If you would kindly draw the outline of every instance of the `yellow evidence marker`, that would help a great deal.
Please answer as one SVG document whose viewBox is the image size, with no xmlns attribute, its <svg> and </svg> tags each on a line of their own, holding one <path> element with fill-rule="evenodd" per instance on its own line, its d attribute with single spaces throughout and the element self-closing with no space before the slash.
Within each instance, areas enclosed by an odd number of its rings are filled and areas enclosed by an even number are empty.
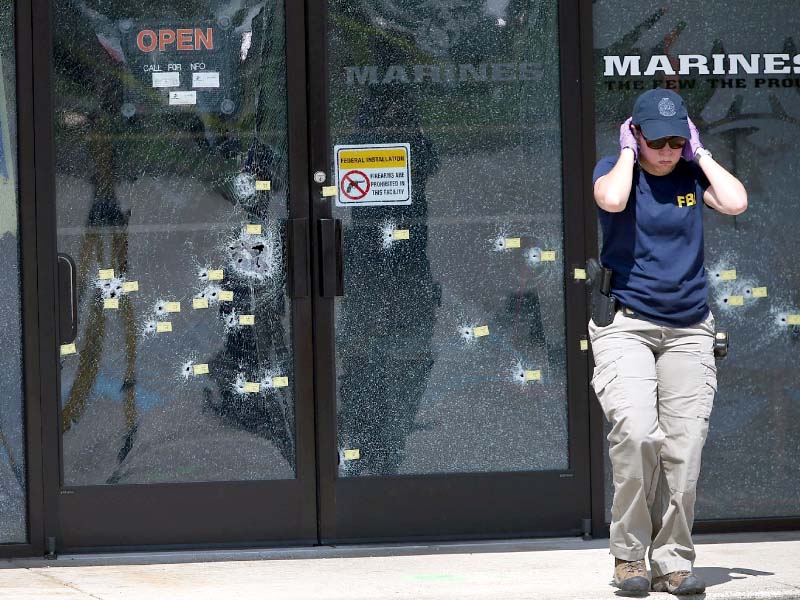
<svg viewBox="0 0 800 600">
<path fill-rule="evenodd" d="M 172 332 L 172 323 L 170 322 L 158 322 L 156 325 L 156 329 L 157 333 Z"/>
<path fill-rule="evenodd" d="M 556 252 L 554 251 L 542 251 L 541 254 L 541 259 L 539 259 L 543 262 L 552 262 L 556 261 Z"/>
<path fill-rule="evenodd" d="M 541 381 L 541 370 L 526 370 L 524 374 L 525 376 L 525 381 Z"/>
<path fill-rule="evenodd" d="M 474 337 L 479 337 L 488 336 L 489 334 L 489 330 L 488 326 L 480 326 L 474 328 L 473 333 Z"/>
<path fill-rule="evenodd" d="M 193 371 L 194 375 L 209 374 L 209 365 L 207 364 L 196 364 L 194 365 L 193 366 Z"/>
</svg>

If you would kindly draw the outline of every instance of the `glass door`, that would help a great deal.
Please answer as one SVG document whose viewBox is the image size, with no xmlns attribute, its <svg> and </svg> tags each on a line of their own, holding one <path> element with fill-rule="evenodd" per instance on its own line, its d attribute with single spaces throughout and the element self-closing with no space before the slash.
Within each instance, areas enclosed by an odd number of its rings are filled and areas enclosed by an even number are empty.
<svg viewBox="0 0 800 600">
<path fill-rule="evenodd" d="M 322 452 L 321 527 L 323 540 L 406 539 L 416 537 L 488 537 L 578 533 L 589 514 L 588 442 L 585 347 L 581 345 L 583 287 L 573 269 L 583 262 L 583 207 L 565 200 L 580 190 L 562 174 L 580 171 L 575 114 L 579 112 L 569 73 L 576 69 L 577 54 L 562 56 L 559 49 L 577 38 L 575 19 L 560 17 L 556 0 L 492 1 L 334 0 L 312 3 L 310 38 L 327 39 L 326 45 L 311 49 L 311 63 L 328 66 L 310 77 L 320 106 L 311 105 L 311 113 L 328 114 L 328 122 L 317 128 L 311 161 L 329 177 L 315 201 L 315 216 L 320 219 L 321 302 L 317 311 L 318 323 L 333 332 L 318 338 L 332 347 L 332 362 L 320 379 Z M 341 260 L 327 259 L 326 238 L 341 238 Z M 326 271 L 335 267 L 340 277 L 326 283 Z"/>
<path fill-rule="evenodd" d="M 52 42 L 52 80 L 38 91 L 52 94 L 52 114 L 38 120 L 52 125 L 54 229 L 58 256 L 59 389 L 58 394 L 58 548 L 187 544 L 310 542 L 317 540 L 310 312 L 307 217 L 303 11 L 292 3 L 255 0 L 170 1 L 158 3 L 57 0 L 52 6 L 48 33 Z M 299 81 L 290 81 L 289 70 L 300 69 Z"/>
</svg>

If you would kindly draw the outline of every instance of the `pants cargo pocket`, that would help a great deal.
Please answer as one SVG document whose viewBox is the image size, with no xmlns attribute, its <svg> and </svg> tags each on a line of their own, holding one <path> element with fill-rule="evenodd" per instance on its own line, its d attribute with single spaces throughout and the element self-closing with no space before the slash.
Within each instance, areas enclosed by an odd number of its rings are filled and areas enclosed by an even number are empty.
<svg viewBox="0 0 800 600">
<path fill-rule="evenodd" d="M 618 359 L 616 359 L 595 367 L 591 384 L 606 417 L 610 422 L 614 407 L 619 406 L 621 389 L 619 385 L 614 385 L 618 377 Z"/>
<path fill-rule="evenodd" d="M 717 368 L 713 358 L 707 358 L 702 360 L 703 376 L 703 382 L 699 399 L 700 403 L 700 413 L 698 416 L 708 421 L 713 408 L 714 398 L 717 391 Z"/>
</svg>

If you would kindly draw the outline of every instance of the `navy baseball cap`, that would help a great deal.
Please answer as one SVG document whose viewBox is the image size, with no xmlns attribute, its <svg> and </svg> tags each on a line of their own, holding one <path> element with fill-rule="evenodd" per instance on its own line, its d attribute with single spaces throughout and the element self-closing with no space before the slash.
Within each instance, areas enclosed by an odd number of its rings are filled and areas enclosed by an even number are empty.
<svg viewBox="0 0 800 600">
<path fill-rule="evenodd" d="M 682 137 L 688 140 L 691 136 L 688 121 L 688 113 L 683 99 L 676 93 L 670 90 L 660 89 L 654 89 L 643 93 L 636 100 L 633 108 L 632 123 L 639 126 L 645 138 L 652 140 L 673 136 Z"/>
</svg>

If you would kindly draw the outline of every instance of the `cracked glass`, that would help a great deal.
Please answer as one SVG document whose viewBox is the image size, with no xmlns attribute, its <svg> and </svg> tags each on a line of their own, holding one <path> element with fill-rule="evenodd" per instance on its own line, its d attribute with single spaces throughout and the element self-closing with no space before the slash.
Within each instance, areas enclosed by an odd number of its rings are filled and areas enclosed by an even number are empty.
<svg viewBox="0 0 800 600">
<path fill-rule="evenodd" d="M 65 486 L 240 480 L 286 479 L 295 477 L 294 375 L 290 323 L 291 306 L 285 290 L 285 229 L 288 199 L 284 4 L 250 0 L 139 2 L 120 0 L 58 0 L 54 9 L 54 114 L 58 250 L 74 259 L 77 267 L 78 335 L 74 346 L 61 348 L 61 410 L 63 481 Z"/>
<path fill-rule="evenodd" d="M 331 141 L 337 146 L 338 200 L 335 214 L 343 226 L 345 294 L 336 305 L 339 474 L 345 476 L 567 469 L 569 465 L 566 383 L 562 191 L 557 2 L 544 0 L 331 0 L 329 7 Z M 375 146 L 392 145 L 398 153 L 383 157 Z M 354 152 L 339 155 L 342 146 Z"/>
<path fill-rule="evenodd" d="M 800 62 L 798 56 L 800 17 L 795 2 L 781 1 L 763 6 L 742 0 L 700 3 L 688 1 L 630 3 L 615 0 L 593 2 L 597 156 L 616 154 L 619 125 L 628 117 L 636 96 L 654 85 L 671 86 L 686 100 L 689 114 L 700 130 L 702 141 L 718 161 L 738 177 L 749 191 L 749 209 L 737 217 L 705 210 L 705 266 L 710 285 L 709 300 L 718 331 L 728 331 L 730 343 L 729 357 L 718 362 L 718 385 L 697 493 L 696 519 L 722 519 L 797 516 L 800 511 L 800 378 L 795 364 L 800 340 L 800 263 L 795 239 L 800 220 L 796 191 L 800 185 L 796 159 L 800 151 Z M 642 75 L 610 69 L 606 57 L 627 57 L 637 61 Z M 613 486 L 606 451 L 606 517 L 609 521 Z M 707 73 L 686 69 L 689 54 L 706 61 Z M 667 56 L 660 69 L 645 75 L 653 56 Z"/>
<path fill-rule="evenodd" d="M 9 0 L 3 0 L 0 4 L 0 279 L 3 283 L 0 293 L 0 330 L 2 334 L 3 351 L 0 355 L 0 543 L 23 543 L 27 541 L 27 498 L 22 371 L 20 283 L 18 223 L 16 82 L 15 45 L 15 4 Z"/>
</svg>

